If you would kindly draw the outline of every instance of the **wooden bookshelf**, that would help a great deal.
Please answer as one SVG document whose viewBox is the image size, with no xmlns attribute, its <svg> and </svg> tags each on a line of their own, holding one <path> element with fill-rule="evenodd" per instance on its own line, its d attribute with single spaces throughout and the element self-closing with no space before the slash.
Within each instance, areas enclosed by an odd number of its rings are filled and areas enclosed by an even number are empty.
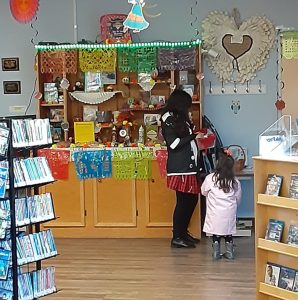
<svg viewBox="0 0 298 300">
<path fill-rule="evenodd" d="M 298 270 L 298 248 L 287 244 L 287 237 L 290 224 L 298 222 L 298 200 L 287 198 L 290 184 L 291 173 L 297 173 L 298 165 L 298 160 L 285 159 L 281 160 L 258 157 L 254 157 L 254 187 L 255 209 L 255 236 L 256 272 L 256 300 L 262 300 L 285 299 L 289 300 L 294 299 L 298 299 L 298 294 L 294 292 L 289 291 L 273 286 L 268 285 L 264 283 L 266 267 L 267 262 Z M 285 222 L 285 225 L 281 242 L 277 242 L 265 240 L 266 231 L 269 219 L 277 219 Z M 281 188 L 281 192 L 279 197 L 264 194 L 266 187 L 268 174 L 275 174 L 283 176 L 283 182 Z"/>
<path fill-rule="evenodd" d="M 298 258 L 298 249 L 297 247 L 286 244 L 260 238 L 259 237 L 257 247 L 264 250 L 271 251 L 273 252 Z"/>
<path fill-rule="evenodd" d="M 263 299 L 274 299 L 293 300 L 297 300 L 298 296 L 298 294 L 294 292 L 283 289 L 273 286 L 264 283 L 260 283 L 259 290 L 259 292 L 263 294 L 266 298 Z"/>
</svg>

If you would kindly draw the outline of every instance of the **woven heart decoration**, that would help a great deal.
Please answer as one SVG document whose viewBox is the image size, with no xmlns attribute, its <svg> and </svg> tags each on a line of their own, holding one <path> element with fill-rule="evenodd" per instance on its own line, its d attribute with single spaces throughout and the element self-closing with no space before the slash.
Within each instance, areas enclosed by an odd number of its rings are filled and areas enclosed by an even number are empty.
<svg viewBox="0 0 298 300">
<path fill-rule="evenodd" d="M 207 63 L 212 72 L 217 76 L 220 81 L 225 82 L 232 82 L 234 81 L 242 83 L 251 80 L 256 77 L 257 70 L 264 68 L 269 56 L 270 51 L 274 44 L 275 40 L 275 28 L 271 21 L 265 16 L 254 16 L 247 19 L 243 22 L 240 21 L 240 15 L 238 10 L 234 9 L 232 14 L 220 11 L 213 11 L 202 21 L 202 38 L 204 42 L 204 47 L 207 51 L 211 50 L 218 54 L 216 57 L 206 56 Z"/>
</svg>

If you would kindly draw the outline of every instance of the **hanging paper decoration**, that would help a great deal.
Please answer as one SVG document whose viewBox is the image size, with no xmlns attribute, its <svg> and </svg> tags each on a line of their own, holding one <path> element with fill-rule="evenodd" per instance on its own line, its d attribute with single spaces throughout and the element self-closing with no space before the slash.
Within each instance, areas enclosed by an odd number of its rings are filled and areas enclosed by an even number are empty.
<svg viewBox="0 0 298 300">
<path fill-rule="evenodd" d="M 78 178 L 81 180 L 85 179 L 98 178 L 104 178 L 111 177 L 112 173 L 111 154 L 111 150 L 106 150 L 86 151 L 77 151 L 73 153 L 73 158 Z"/>
<path fill-rule="evenodd" d="M 67 50 L 63 51 L 59 50 L 61 51 L 44 51 L 40 52 L 40 67 L 41 73 L 54 74 L 63 74 L 61 73 L 76 74 L 77 72 L 77 51 L 75 50 Z"/>
<path fill-rule="evenodd" d="M 156 48 L 147 47 L 145 48 L 126 48 L 118 49 L 118 67 L 121 72 L 151 72 L 156 69 L 157 55 Z"/>
<path fill-rule="evenodd" d="M 278 99 L 275 103 L 275 105 L 278 111 L 279 109 L 280 111 L 284 109 L 286 105 L 285 104 L 284 100 L 280 99 Z"/>
<path fill-rule="evenodd" d="M 196 48 L 192 47 L 193 48 L 181 48 L 173 49 L 175 48 L 167 49 L 158 49 L 158 69 L 161 70 L 182 70 L 195 69 L 196 60 L 195 62 L 196 54 Z"/>
<path fill-rule="evenodd" d="M 150 150 L 129 150 L 124 149 L 122 150 L 118 150 L 114 151 L 113 156 L 113 177 L 117 179 L 133 179 L 146 180 L 151 179 L 152 175 L 152 164 L 153 152 Z"/>
<path fill-rule="evenodd" d="M 67 180 L 68 178 L 69 172 L 70 152 L 69 150 L 47 149 L 39 149 L 38 152 L 38 156 L 46 157 L 53 176 L 55 180 Z"/>
<path fill-rule="evenodd" d="M 122 91 L 102 92 L 95 92 L 89 93 L 77 91 L 73 92 L 71 92 L 70 95 L 75 99 L 81 102 L 88 104 L 99 104 L 104 102 L 110 99 L 116 95 L 118 93 L 123 93 Z"/>
<path fill-rule="evenodd" d="M 79 53 L 79 60 L 80 68 L 82 72 L 99 72 L 103 71 L 110 72 L 115 72 L 116 64 L 116 50 L 114 49 L 97 49 L 95 50 L 80 50 Z"/>
<path fill-rule="evenodd" d="M 11 12 L 13 16 L 18 22 L 22 23 L 26 23 L 31 21 L 35 16 L 38 10 L 39 6 L 39 0 L 10 0 L 10 6 Z"/>
<path fill-rule="evenodd" d="M 128 4 L 129 3 L 133 5 L 131 10 L 123 24 L 126 28 L 131 29 L 135 32 L 140 32 L 140 31 L 148 28 L 149 27 L 149 23 L 145 20 L 143 13 L 143 8 L 145 4 L 145 0 L 128 0 Z"/>
<path fill-rule="evenodd" d="M 166 149 L 160 149 L 162 150 L 157 150 L 155 153 L 158 164 L 161 177 L 166 178 L 167 174 L 166 166 L 167 164 L 168 154 Z"/>
<path fill-rule="evenodd" d="M 100 24 L 101 38 L 106 44 L 125 43 L 131 43 L 132 41 L 131 35 L 129 30 L 125 31 L 124 28 L 125 30 L 123 23 L 127 17 L 127 15 L 125 14 L 108 14 L 100 17 Z"/>
<path fill-rule="evenodd" d="M 284 58 L 289 59 L 297 59 L 298 57 L 298 33 L 297 31 L 294 31 L 290 32 L 283 32 L 282 35 L 282 54 Z"/>
</svg>

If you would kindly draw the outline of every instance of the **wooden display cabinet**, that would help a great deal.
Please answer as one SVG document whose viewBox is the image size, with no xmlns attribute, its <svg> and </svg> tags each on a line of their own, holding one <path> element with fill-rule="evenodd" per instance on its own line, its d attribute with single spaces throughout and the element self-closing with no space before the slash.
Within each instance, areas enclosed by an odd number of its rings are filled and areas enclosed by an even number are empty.
<svg viewBox="0 0 298 300">
<path fill-rule="evenodd" d="M 275 287 L 264 283 L 265 271 L 267 262 L 273 263 L 290 268 L 298 270 L 298 248 L 290 245 L 286 244 L 289 226 L 293 222 L 298 223 L 298 200 L 289 198 L 288 197 L 291 173 L 297 173 L 298 161 L 268 159 L 261 157 L 254 157 L 254 177 L 255 217 L 256 273 L 256 300 L 269 300 L 278 299 L 291 300 L 298 299 L 298 294 L 294 292 Z M 277 219 L 285 222 L 285 226 L 283 236 L 281 243 L 277 242 L 273 242 L 265 239 L 265 234 L 269 219 Z M 281 191 L 281 196 L 279 197 L 264 194 L 266 187 L 268 174 L 276 174 L 284 176 Z"/>
<path fill-rule="evenodd" d="M 51 228 L 56 237 L 87 238 L 114 237 L 128 238 L 137 237 L 141 238 L 172 237 L 172 217 L 176 199 L 175 192 L 167 188 L 165 179 L 161 177 L 157 161 L 152 161 L 152 180 L 120 180 L 109 178 L 100 180 L 94 179 L 82 180 L 78 180 L 73 163 L 69 164 L 69 179 L 65 181 L 59 181 L 41 188 L 43 193 L 50 192 L 57 201 L 55 201 L 55 212 L 58 218 L 54 221 L 44 224 L 45 228 Z M 200 224 L 200 208 L 198 204 L 192 218 L 189 230 L 193 235 L 199 238 L 201 237 Z"/>
</svg>

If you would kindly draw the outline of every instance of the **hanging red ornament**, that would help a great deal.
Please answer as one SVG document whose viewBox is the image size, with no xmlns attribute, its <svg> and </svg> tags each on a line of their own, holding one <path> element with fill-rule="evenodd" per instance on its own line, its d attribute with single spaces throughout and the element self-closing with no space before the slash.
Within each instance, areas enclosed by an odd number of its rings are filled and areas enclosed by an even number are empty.
<svg viewBox="0 0 298 300">
<path fill-rule="evenodd" d="M 283 110 L 285 107 L 285 103 L 282 99 L 278 99 L 275 103 L 275 105 L 278 111 L 279 110 Z"/>
<path fill-rule="evenodd" d="M 22 23 L 26 23 L 31 21 L 35 16 L 38 10 L 39 6 L 39 0 L 10 0 L 10 6 L 11 12 L 13 16 L 18 22 Z"/>
</svg>

